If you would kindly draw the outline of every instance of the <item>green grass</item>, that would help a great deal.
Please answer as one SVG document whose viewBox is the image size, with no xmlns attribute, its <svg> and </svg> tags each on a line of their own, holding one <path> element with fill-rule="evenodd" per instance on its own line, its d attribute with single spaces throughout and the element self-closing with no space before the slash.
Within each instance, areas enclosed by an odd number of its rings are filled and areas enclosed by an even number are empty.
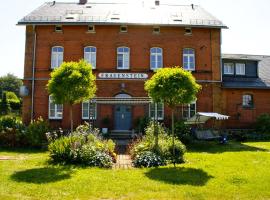
<svg viewBox="0 0 270 200">
<path fill-rule="evenodd" d="M 241 199 L 250 199 L 263 200 L 270 199 L 270 142 L 231 143 L 227 145 L 219 145 L 214 143 L 202 142 L 188 147 L 189 151 L 186 155 L 187 162 L 174 168 L 172 166 L 159 168 L 122 170 L 109 170 L 93 168 L 85 168 L 70 166 L 66 167 L 48 165 L 48 152 L 43 152 L 28 150 L 14 150 L 0 149 L 0 156 L 9 156 L 19 158 L 16 160 L 0 161 L 0 200 L 21 199 L 100 199 L 134 199 L 138 200 L 143 199 L 187 199 L 206 200 L 217 199 L 222 200 Z"/>
</svg>

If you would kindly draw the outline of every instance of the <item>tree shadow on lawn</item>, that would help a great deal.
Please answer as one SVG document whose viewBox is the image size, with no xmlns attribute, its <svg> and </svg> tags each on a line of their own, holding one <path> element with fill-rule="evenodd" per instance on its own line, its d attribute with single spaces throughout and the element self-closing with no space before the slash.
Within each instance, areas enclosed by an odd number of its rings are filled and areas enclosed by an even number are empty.
<svg viewBox="0 0 270 200">
<path fill-rule="evenodd" d="M 167 167 L 165 168 L 157 168 L 151 169 L 147 172 L 145 174 L 148 178 L 159 181 L 171 184 L 182 185 L 186 185 L 201 186 L 205 185 L 208 181 L 210 179 L 214 177 L 210 175 L 204 171 L 200 169 L 189 168 L 179 167 L 174 168 L 172 167 Z"/>
<path fill-rule="evenodd" d="M 266 152 L 264 151 L 269 151 L 268 149 L 260 148 L 247 145 L 240 142 L 229 141 L 227 144 L 218 144 L 218 142 L 214 141 L 195 141 L 191 144 L 187 145 L 187 148 L 188 152 L 199 152 L 214 153 L 233 152 L 238 152 L 249 151 L 253 152 L 256 151 L 261 151 Z"/>
<path fill-rule="evenodd" d="M 60 181 L 62 180 L 71 178 L 71 172 L 72 172 L 69 168 L 59 167 L 58 168 L 54 167 L 43 167 L 45 168 L 40 168 L 28 169 L 23 171 L 19 171 L 12 174 L 10 178 L 15 181 L 18 182 L 24 182 L 29 183 L 42 184 Z"/>
<path fill-rule="evenodd" d="M 37 153 L 43 153 L 47 151 L 47 149 L 46 148 L 40 149 L 42 148 L 33 148 L 17 147 L 13 148 L 15 147 L 0 147 L 0 155 L 1 153 L 1 152 L 16 153 L 32 154 Z"/>
</svg>

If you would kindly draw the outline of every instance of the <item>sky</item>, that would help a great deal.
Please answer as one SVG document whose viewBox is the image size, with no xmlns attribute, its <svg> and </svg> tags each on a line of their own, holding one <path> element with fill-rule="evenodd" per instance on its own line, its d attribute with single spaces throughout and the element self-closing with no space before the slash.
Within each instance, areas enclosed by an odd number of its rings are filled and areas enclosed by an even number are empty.
<svg viewBox="0 0 270 200">
<path fill-rule="evenodd" d="M 185 5 L 195 4 L 200 5 L 209 12 L 220 20 L 230 28 L 228 29 L 222 30 L 222 53 L 256 54 L 257 55 L 270 55 L 270 11 L 269 13 L 270 4 L 270 0 L 159 0 L 163 3 L 175 3 Z M 6 75 L 7 73 L 11 73 L 23 79 L 24 56 L 25 46 L 25 26 L 15 26 L 19 20 L 44 3 L 47 0 L 6 0 L 1 2 L 0 23 L 1 30 L 0 35 L 0 76 Z M 116 2 L 114 0 L 94 0 L 95 2 L 102 1 Z M 80 0 L 63 0 L 65 2 L 76 2 Z M 141 0 L 121 0 L 122 2 L 127 1 L 143 1 Z M 144 0 L 147 1 L 155 1 L 153 0 Z M 56 1 L 58 2 L 63 1 L 61 0 Z"/>
</svg>

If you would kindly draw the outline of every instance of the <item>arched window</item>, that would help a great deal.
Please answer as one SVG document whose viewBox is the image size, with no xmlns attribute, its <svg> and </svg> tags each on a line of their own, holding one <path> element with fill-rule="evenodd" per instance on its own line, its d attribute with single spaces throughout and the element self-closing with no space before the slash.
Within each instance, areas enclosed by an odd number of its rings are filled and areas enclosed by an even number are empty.
<svg viewBox="0 0 270 200">
<path fill-rule="evenodd" d="M 50 95 L 49 98 L 49 119 L 62 119 L 63 113 L 63 105 L 61 104 L 56 104 L 54 103 L 52 95 Z"/>
<path fill-rule="evenodd" d="M 191 48 L 184 48 L 183 51 L 183 68 L 186 70 L 194 71 L 195 69 L 195 50 Z"/>
<path fill-rule="evenodd" d="M 84 58 L 87 62 L 91 64 L 93 69 L 96 69 L 96 54 L 97 50 L 96 47 L 92 46 L 88 46 L 84 48 Z"/>
<path fill-rule="evenodd" d="M 118 47 L 117 50 L 117 69 L 129 69 L 130 65 L 130 49 L 127 47 Z"/>
<path fill-rule="evenodd" d="M 253 95 L 251 94 L 244 94 L 242 97 L 242 106 L 248 108 L 252 108 L 254 106 Z"/>
<path fill-rule="evenodd" d="M 54 46 L 53 48 L 52 46 L 51 57 L 51 68 L 53 69 L 58 67 L 62 64 L 63 60 L 63 56 L 64 48 L 60 46 Z"/>
<path fill-rule="evenodd" d="M 162 48 L 156 47 L 154 47 L 150 49 L 150 69 L 154 70 L 160 68 L 164 67 L 163 66 L 163 55 Z"/>
</svg>

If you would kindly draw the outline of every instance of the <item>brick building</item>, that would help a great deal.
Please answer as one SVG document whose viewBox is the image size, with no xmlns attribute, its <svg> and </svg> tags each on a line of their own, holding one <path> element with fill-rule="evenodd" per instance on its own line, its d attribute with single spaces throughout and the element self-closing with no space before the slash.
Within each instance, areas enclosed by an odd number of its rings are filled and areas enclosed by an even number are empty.
<svg viewBox="0 0 270 200">
<path fill-rule="evenodd" d="M 23 121 L 27 123 L 31 120 L 40 116 L 49 120 L 52 125 L 69 128 L 69 112 L 65 105 L 55 105 L 46 90 L 46 85 L 50 77 L 50 72 L 64 61 L 77 61 L 83 58 L 92 64 L 94 72 L 97 78 L 97 90 L 96 98 L 89 102 L 84 102 L 74 107 L 74 124 L 80 124 L 85 120 L 92 120 L 97 127 L 107 127 L 111 130 L 131 130 L 135 128 L 136 120 L 144 116 L 155 117 L 162 121 L 169 121 L 170 110 L 161 104 L 156 105 L 151 103 L 144 89 L 144 82 L 152 76 L 154 70 L 163 67 L 181 66 L 185 69 L 191 71 L 202 87 L 197 100 L 189 105 L 179 105 L 176 113 L 178 119 L 189 118 L 197 112 L 217 112 L 230 115 L 235 115 L 236 111 L 230 106 L 234 100 L 230 98 L 230 92 L 236 89 L 227 87 L 227 82 L 222 83 L 222 76 L 227 76 L 222 72 L 221 45 L 221 30 L 226 27 L 222 22 L 214 17 L 199 6 L 195 5 L 168 5 L 158 1 L 153 1 L 152 4 L 140 3 L 135 5 L 111 3 L 88 3 L 82 0 L 78 3 L 61 3 L 55 2 L 45 3 L 17 23 L 26 26 L 26 35 L 24 84 L 29 92 L 23 99 Z M 232 126 L 238 123 L 233 119 L 229 122 Z"/>
</svg>

